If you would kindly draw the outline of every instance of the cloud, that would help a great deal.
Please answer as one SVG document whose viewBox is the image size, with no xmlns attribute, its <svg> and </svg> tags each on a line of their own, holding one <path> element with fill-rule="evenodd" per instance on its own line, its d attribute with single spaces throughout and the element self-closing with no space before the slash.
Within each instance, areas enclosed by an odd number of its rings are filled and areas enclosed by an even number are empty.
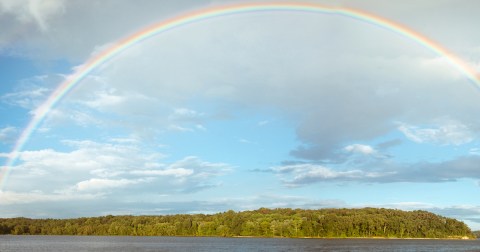
<svg viewBox="0 0 480 252">
<path fill-rule="evenodd" d="M 372 146 L 359 144 L 351 144 L 353 145 L 349 145 L 344 148 L 345 151 L 350 152 L 356 154 L 371 155 L 377 153 L 377 152 Z"/>
<path fill-rule="evenodd" d="M 41 191 L 36 190 L 29 192 L 0 191 L 0 205 L 5 207 L 9 205 L 24 204 L 29 204 L 41 202 L 47 202 L 51 203 L 54 202 L 58 202 L 72 200 L 90 200 L 94 199 L 98 197 L 98 195 L 92 194 L 78 194 L 80 195 L 57 193 L 53 193 L 49 194 Z"/>
<path fill-rule="evenodd" d="M 138 175 L 158 176 L 167 176 L 180 177 L 184 177 L 192 175 L 195 172 L 191 169 L 179 168 L 171 168 L 173 169 L 155 170 L 146 170 L 132 171 L 131 174 Z"/>
<path fill-rule="evenodd" d="M 172 3 L 159 3 L 155 1 L 147 1 L 140 5 L 136 5 L 123 0 L 117 1 L 97 1 L 93 4 L 81 1 L 52 0 L 47 1 L 25 0 L 0 0 L 0 21 L 4 26 L 0 35 L 0 52 L 32 59 L 47 60 L 71 60 L 75 62 L 84 61 L 96 47 L 116 41 L 130 33 L 164 17 L 170 16 L 174 13 L 179 13 L 205 4 L 205 2 L 188 0 Z M 125 19 L 127 15 L 129 20 Z"/>
<path fill-rule="evenodd" d="M 469 205 L 456 205 L 458 206 L 444 207 L 446 208 L 432 207 L 434 211 L 440 214 L 449 216 L 453 216 L 462 218 L 471 217 L 477 217 L 477 219 L 480 215 L 480 208 L 479 206 Z"/>
<path fill-rule="evenodd" d="M 168 169 L 177 169 L 188 168 L 194 170 L 194 176 L 198 178 L 207 178 L 224 174 L 232 170 L 234 168 L 229 165 L 224 163 L 214 163 L 203 161 L 199 158 L 194 156 L 190 156 L 171 164 L 168 167 Z"/>
<path fill-rule="evenodd" d="M 293 195 L 267 194 L 260 194 L 242 197 L 222 197 L 211 199 L 196 199 L 186 201 L 169 197 L 162 195 L 155 197 L 151 196 L 145 200 L 125 200 L 117 199 L 113 200 L 109 197 L 99 194 L 85 194 L 80 197 L 75 197 L 75 195 L 67 195 L 58 196 L 46 194 L 40 192 L 30 193 L 25 197 L 32 197 L 30 201 L 22 197 L 28 194 L 21 194 L 9 192 L 2 192 L 0 196 L 7 200 L 6 194 L 9 200 L 0 202 L 0 215 L 8 217 L 13 217 L 24 216 L 34 218 L 55 218 L 95 216 L 100 216 L 109 214 L 120 215 L 143 215 L 188 214 L 202 213 L 206 214 L 223 212 L 229 210 L 241 211 L 246 210 L 253 210 L 262 207 L 277 208 L 282 207 L 316 209 L 321 208 L 344 207 L 349 206 L 344 201 L 333 199 L 312 199 L 305 197 Z M 26 204 L 35 203 L 35 210 L 29 207 L 23 208 L 19 208 L 17 204 Z M 62 204 L 58 204 L 57 201 L 68 201 L 68 205 Z M 12 211 L 17 215 L 11 215 Z M 12 210 L 17 208 L 17 212 Z"/>
<path fill-rule="evenodd" d="M 47 97 L 51 91 L 51 89 L 45 86 L 45 83 L 49 83 L 58 79 L 56 78 L 50 78 L 46 76 L 34 76 L 34 77 L 22 80 L 16 87 L 15 91 L 2 95 L 0 98 L 2 102 L 13 106 L 17 106 L 25 109 L 32 110 L 39 106 Z"/>
<path fill-rule="evenodd" d="M 256 124 L 260 127 L 262 127 L 270 123 L 270 121 L 268 120 L 262 120 L 264 121 L 260 121 Z"/>
<path fill-rule="evenodd" d="M 380 180 L 384 177 L 388 177 L 392 175 L 392 172 L 371 172 L 359 170 L 355 170 L 337 171 L 320 165 L 304 164 L 299 164 L 295 165 L 289 165 L 276 167 L 272 168 L 272 172 L 283 175 L 283 177 L 287 177 L 290 179 L 282 179 L 287 186 L 292 186 L 294 187 L 313 183 L 328 182 L 334 182 L 357 181 L 361 182 L 364 181 Z"/>
<path fill-rule="evenodd" d="M 18 129 L 14 127 L 8 126 L 9 127 L 1 128 L 0 129 L 0 143 L 6 144 L 11 143 L 15 140 L 18 134 Z"/>
<path fill-rule="evenodd" d="M 9 158 L 13 155 L 11 153 L 0 153 L 0 158 Z M 3 170 L 3 167 L 2 168 Z"/>
<path fill-rule="evenodd" d="M 477 168 L 480 157 L 476 156 L 464 156 L 458 158 L 442 162 L 429 162 L 407 163 L 403 164 L 381 159 L 361 165 L 357 169 L 339 168 L 331 168 L 319 165 L 306 163 L 300 164 L 287 164 L 271 168 L 265 171 L 272 172 L 280 177 L 285 185 L 294 187 L 303 186 L 316 183 L 338 183 L 345 182 L 368 183 L 394 183 L 401 182 L 424 183 L 431 183 L 450 182 L 465 178 L 476 179 L 480 179 L 480 173 Z"/>
<path fill-rule="evenodd" d="M 107 126 L 106 122 L 93 115 L 88 111 L 76 110 L 72 110 L 62 109 L 54 108 L 56 109 L 51 109 L 48 113 L 42 126 L 43 131 L 50 131 L 50 129 L 55 128 L 59 126 L 66 125 L 73 123 L 75 126 L 88 127 L 93 127 L 91 126 L 98 127 Z"/>
<path fill-rule="evenodd" d="M 93 178 L 88 180 L 79 182 L 76 184 L 74 188 L 79 191 L 103 191 L 106 189 L 112 189 L 120 187 L 124 187 L 130 185 L 143 182 L 142 180 L 116 179 L 118 180 L 108 179 L 97 178 Z"/>
<path fill-rule="evenodd" d="M 92 192 L 128 197 L 137 193 L 153 192 L 162 193 L 187 193 L 222 185 L 217 179 L 231 171 L 233 167 L 225 163 L 211 162 L 204 161 L 198 157 L 190 156 L 168 163 L 161 162 L 165 157 L 164 153 L 159 153 L 133 141 L 127 141 L 107 143 L 100 143 L 92 141 L 70 141 L 62 141 L 71 151 L 58 151 L 50 149 L 31 151 L 24 151 L 20 153 L 19 164 L 11 168 L 12 172 L 8 180 L 7 189 L 16 192 L 27 192 L 41 187 L 46 193 L 61 192 L 66 192 L 70 194 Z"/>
<path fill-rule="evenodd" d="M 152 138 L 167 131 L 184 132 L 206 131 L 205 122 L 209 120 L 218 120 L 214 114 L 210 114 L 185 107 L 180 107 L 175 103 L 170 103 L 156 96 L 143 92 L 140 84 L 138 90 L 130 90 L 120 89 L 109 83 L 108 78 L 93 75 L 85 78 L 71 94 L 53 109 L 48 114 L 44 126 L 51 128 L 68 125 L 87 127 L 93 127 L 99 129 L 110 129 L 114 128 L 118 129 L 131 131 L 131 135 L 135 135 L 143 140 Z"/>
<path fill-rule="evenodd" d="M 427 211 L 430 211 L 440 215 L 458 219 L 465 222 L 466 224 L 470 226 L 472 230 L 480 230 L 480 206 L 476 205 L 452 205 L 454 206 L 440 207 L 436 207 L 426 208 Z"/>
<path fill-rule="evenodd" d="M 204 117 L 205 116 L 204 113 L 201 113 L 191 109 L 185 108 L 176 108 L 170 116 L 171 120 L 180 121 L 196 121 L 200 118 Z"/>
<path fill-rule="evenodd" d="M 451 74 L 457 70 L 423 48 L 418 48 L 412 41 L 399 39 L 397 35 L 361 22 L 327 15 L 299 15 L 288 13 L 267 13 L 262 17 L 243 15 L 233 18 L 219 18 L 172 30 L 133 46 L 99 68 L 91 75 L 79 83 L 78 88 L 69 97 L 71 104 L 62 103 L 63 115 L 78 110 L 87 111 L 91 119 L 82 121 L 107 127 L 123 127 L 146 139 L 151 139 L 165 131 L 190 132 L 197 130 L 196 125 L 206 125 L 222 112 L 233 116 L 227 120 L 234 120 L 243 111 L 260 114 L 269 112 L 273 108 L 280 117 L 294 125 L 299 144 L 289 152 L 295 159 L 340 162 L 345 145 L 361 142 L 365 143 L 399 130 L 398 121 L 406 126 L 401 129 L 413 139 L 441 144 L 462 144 L 476 139 L 474 133 L 480 122 L 469 115 L 478 113 L 480 105 L 476 95 L 468 89 L 468 80 Z M 66 45 L 78 35 L 87 40 L 88 48 L 81 48 L 83 57 L 121 37 L 128 30 L 143 27 L 141 22 L 162 16 L 146 8 L 157 5 L 151 1 L 141 7 L 121 4 L 112 12 L 108 2 L 97 3 L 99 7 L 93 10 L 83 3 L 66 3 L 65 23 L 75 27 L 81 24 L 97 28 L 88 35 L 83 31 L 67 33 L 63 24 L 54 22 L 61 33 L 57 34 Z M 438 118 L 455 118 L 455 123 L 442 128 L 423 128 L 414 125 L 433 125 Z M 123 13 L 128 13 L 140 7 L 145 15 L 131 24 L 123 20 Z M 192 2 L 167 5 L 161 7 L 161 12 L 184 7 Z M 99 21 L 97 17 L 112 17 L 112 23 Z M 339 30 L 330 36 L 333 23 Z M 371 36 L 377 38 L 374 45 L 370 40 Z M 49 45 L 57 50 L 59 45 Z M 82 18 L 74 21 L 72 16 Z M 74 49 L 83 47 L 83 43 Z M 390 12 L 396 11 L 385 7 Z"/>
<path fill-rule="evenodd" d="M 440 125 L 436 127 L 430 128 L 425 127 L 423 128 L 409 125 L 405 124 L 401 124 L 398 128 L 406 137 L 412 141 L 419 143 L 430 143 L 444 145 L 460 145 L 468 143 L 474 140 L 475 136 L 471 130 L 465 125 L 459 122 L 450 121 L 445 124 Z"/>
<path fill-rule="evenodd" d="M 36 1 L 34 0 L 0 0 L 0 15 L 3 14 L 3 15 L 8 14 L 13 15 L 18 22 L 26 24 L 33 23 L 42 31 L 45 32 L 49 29 L 48 24 L 49 19 L 55 16 L 63 14 L 65 10 L 64 1 L 62 0 Z"/>
<path fill-rule="evenodd" d="M 472 155 L 480 155 L 480 148 L 472 148 L 469 150 L 469 154 Z"/>
<path fill-rule="evenodd" d="M 382 142 L 377 145 L 377 148 L 384 150 L 397 146 L 398 146 L 402 144 L 402 140 L 398 139 L 391 139 L 393 140 L 388 140 L 384 142 Z"/>
<path fill-rule="evenodd" d="M 95 95 L 95 99 L 88 101 L 85 102 L 86 105 L 92 108 L 98 109 L 101 110 L 108 109 L 108 107 L 115 107 L 123 103 L 127 102 L 124 96 L 119 96 L 121 95 L 114 94 L 115 90 L 109 90 L 106 92 L 96 92 Z"/>
</svg>

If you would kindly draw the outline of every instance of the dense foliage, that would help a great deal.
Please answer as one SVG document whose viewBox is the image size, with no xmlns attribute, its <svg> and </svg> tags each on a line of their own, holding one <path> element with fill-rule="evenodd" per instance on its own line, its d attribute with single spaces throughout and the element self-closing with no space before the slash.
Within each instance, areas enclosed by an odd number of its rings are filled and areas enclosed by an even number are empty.
<svg viewBox="0 0 480 252">
<path fill-rule="evenodd" d="M 273 237 L 386 237 L 409 238 L 448 238 L 475 237 L 470 229 L 462 222 L 449 218 L 442 217 L 426 211 L 414 211 L 408 212 L 399 210 L 370 208 L 358 209 L 323 209 L 319 210 L 287 209 L 270 209 L 263 208 L 253 211 L 236 212 L 232 211 L 210 215 L 201 214 L 189 215 L 143 216 L 111 216 L 70 219 L 39 219 L 17 218 L 0 219 L 0 234 L 65 235 L 122 235 L 161 236 L 250 236 Z"/>
<path fill-rule="evenodd" d="M 474 233 L 474 236 L 475 234 L 477 238 L 480 239 L 480 230 L 472 232 Z"/>
</svg>

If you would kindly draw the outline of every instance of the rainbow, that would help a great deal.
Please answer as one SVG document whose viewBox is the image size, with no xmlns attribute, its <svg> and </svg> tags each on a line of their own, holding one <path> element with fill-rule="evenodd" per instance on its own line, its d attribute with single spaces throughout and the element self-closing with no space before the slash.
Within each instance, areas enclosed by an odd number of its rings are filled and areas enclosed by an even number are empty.
<svg viewBox="0 0 480 252">
<path fill-rule="evenodd" d="M 480 74 L 469 64 L 436 42 L 417 32 L 407 27 L 393 21 L 360 10 L 348 8 L 327 6 L 319 4 L 298 2 L 292 3 L 280 2 L 282 3 L 252 3 L 221 6 L 204 9 L 177 16 L 173 18 L 154 24 L 138 31 L 123 39 L 118 41 L 108 48 L 89 59 L 66 78 L 41 106 L 37 108 L 32 119 L 23 131 L 17 141 L 0 173 L 0 191 L 2 190 L 2 186 L 5 182 L 9 171 L 19 157 L 23 147 L 37 127 L 39 126 L 50 110 L 84 78 L 96 68 L 118 55 L 129 48 L 161 33 L 186 25 L 210 19 L 240 14 L 256 12 L 298 12 L 315 13 L 333 15 L 349 18 L 381 27 L 398 34 L 411 40 L 438 55 L 447 59 L 452 66 L 456 68 L 462 73 L 473 83 L 476 88 L 480 88 Z"/>
</svg>

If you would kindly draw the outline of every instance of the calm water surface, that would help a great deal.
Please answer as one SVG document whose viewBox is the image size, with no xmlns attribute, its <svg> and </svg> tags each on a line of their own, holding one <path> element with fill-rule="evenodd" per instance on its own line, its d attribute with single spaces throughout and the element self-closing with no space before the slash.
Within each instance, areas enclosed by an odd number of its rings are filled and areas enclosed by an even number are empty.
<svg viewBox="0 0 480 252">
<path fill-rule="evenodd" d="M 215 238 L 193 237 L 135 237 L 101 236 L 0 236 L 0 252 L 21 251 L 46 251 L 50 252 L 63 251 L 114 251 L 118 252 L 131 251 L 139 252 L 144 251 L 227 251 L 231 252 L 250 251 L 372 251 L 403 251 L 407 252 L 412 251 L 480 251 L 480 240 L 410 240 L 366 239 L 297 239 L 257 238 Z"/>
</svg>

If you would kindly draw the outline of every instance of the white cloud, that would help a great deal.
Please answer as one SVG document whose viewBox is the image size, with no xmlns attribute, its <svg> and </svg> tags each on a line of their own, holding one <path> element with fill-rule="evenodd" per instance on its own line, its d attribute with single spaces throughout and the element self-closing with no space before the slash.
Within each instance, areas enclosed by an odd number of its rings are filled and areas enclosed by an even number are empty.
<svg viewBox="0 0 480 252">
<path fill-rule="evenodd" d="M 44 123 L 42 126 L 42 130 L 38 130 L 41 132 L 49 132 L 53 128 L 63 125 L 67 125 L 71 123 L 82 127 L 101 126 L 105 125 L 106 121 L 99 118 L 93 115 L 87 111 L 77 110 L 71 110 L 59 108 L 55 108 L 50 110 L 46 116 Z"/>
<path fill-rule="evenodd" d="M 283 174 L 285 184 L 289 186 L 298 186 L 311 183 L 343 181 L 359 181 L 380 180 L 384 177 L 388 177 L 392 175 L 392 172 L 371 172 L 360 170 L 355 170 L 337 171 L 323 166 L 311 164 L 297 164 L 293 165 L 286 165 L 272 168 L 273 173 Z"/>
<path fill-rule="evenodd" d="M 108 91 L 103 91 L 95 93 L 95 99 L 93 100 L 87 101 L 85 102 L 87 106 L 101 110 L 104 110 L 109 107 L 114 107 L 126 102 L 126 98 L 122 96 L 114 94 L 115 90 L 110 90 Z"/>
<path fill-rule="evenodd" d="M 469 154 L 472 155 L 480 155 L 480 148 L 472 148 L 469 150 Z"/>
<path fill-rule="evenodd" d="M 75 185 L 74 189 L 78 190 L 79 191 L 101 191 L 122 187 L 126 187 L 126 186 L 139 183 L 144 182 L 143 180 L 139 180 L 119 179 L 115 180 L 111 179 L 95 178 L 93 178 L 88 180 L 79 182 Z"/>
<path fill-rule="evenodd" d="M 131 174 L 137 175 L 158 176 L 165 176 L 182 177 L 186 177 L 192 175 L 195 171 L 191 169 L 179 168 L 172 168 L 172 169 L 152 170 L 144 170 L 132 171 Z"/>
<path fill-rule="evenodd" d="M 113 85 L 109 84 L 108 78 L 96 75 L 90 75 L 84 79 L 74 93 L 70 97 L 71 103 L 77 106 L 82 105 L 91 110 L 103 113 L 107 113 L 125 116 L 143 115 L 154 116 L 158 110 L 160 103 L 156 98 L 147 94 L 143 94 L 141 90 L 125 92 L 125 90 L 120 90 Z"/>
<path fill-rule="evenodd" d="M 475 136 L 468 126 L 460 122 L 450 121 L 445 124 L 443 124 L 433 127 L 422 127 L 414 126 L 406 124 L 401 124 L 398 128 L 407 138 L 415 142 L 420 143 L 430 143 L 444 145 L 460 145 L 468 143 L 474 140 Z"/>
<path fill-rule="evenodd" d="M 22 192 L 6 191 L 0 191 L 0 205 L 5 206 L 9 205 L 22 204 L 28 204 L 42 202 L 57 202 L 73 200 L 89 200 L 94 199 L 99 197 L 99 195 L 93 194 L 77 194 L 55 193 L 46 193 L 39 191 Z"/>
<path fill-rule="evenodd" d="M 92 75 L 84 79 L 72 93 L 57 106 L 48 113 L 46 122 L 46 126 L 51 127 L 62 125 L 74 124 L 84 127 L 110 128 L 114 127 L 119 129 L 132 131 L 131 134 L 144 139 L 151 139 L 157 134 L 167 131 L 187 132 L 202 131 L 207 130 L 203 123 L 208 119 L 205 113 L 184 107 L 177 107 L 176 104 L 166 101 L 161 97 L 156 96 L 144 91 L 141 84 L 136 85 L 139 89 L 135 90 L 120 88 L 114 84 L 106 77 L 102 77 L 98 75 Z"/>
<path fill-rule="evenodd" d="M 307 163 L 297 164 L 288 164 L 271 168 L 268 170 L 255 170 L 258 172 L 271 172 L 278 175 L 287 186 L 302 186 L 310 184 L 319 183 L 353 182 L 358 183 L 396 183 L 400 182 L 421 183 L 434 183 L 453 182 L 462 179 L 480 179 L 480 173 L 477 167 L 480 160 L 479 155 L 471 155 L 467 156 L 463 156 L 440 162 L 428 162 L 422 161 L 407 163 L 401 163 L 386 159 L 376 159 L 368 163 L 359 165 L 357 168 L 349 168 L 348 165 L 335 166 L 335 168 L 331 168 L 320 165 Z"/>
<path fill-rule="evenodd" d="M 11 153 L 0 153 L 0 157 L 3 158 L 9 158 L 13 156 Z M 2 168 L 3 170 L 3 167 Z"/>
<path fill-rule="evenodd" d="M 372 146 L 360 144 L 351 144 L 353 145 L 349 145 L 344 148 L 345 151 L 350 152 L 355 154 L 359 154 L 368 155 L 376 154 L 377 152 Z"/>
<path fill-rule="evenodd" d="M 191 109 L 185 108 L 176 108 L 171 116 L 170 116 L 172 120 L 196 120 L 204 116 L 204 114 Z"/>
<path fill-rule="evenodd" d="M 26 192 L 40 188 L 46 193 L 61 192 L 73 194 L 93 192 L 127 197 L 139 193 L 184 193 L 198 191 L 206 188 L 220 185 L 217 179 L 231 171 L 233 167 L 225 163 L 211 162 L 204 161 L 197 157 L 190 156 L 168 163 L 163 163 L 164 155 L 135 142 L 123 140 L 122 143 L 101 143 L 90 141 L 71 141 L 62 141 L 72 151 L 58 151 L 51 149 L 21 152 L 18 164 L 11 168 L 12 172 L 5 187 L 14 192 Z"/>
<path fill-rule="evenodd" d="M 465 78 L 462 72 L 458 71 L 458 69 L 454 68 L 450 63 L 446 57 L 441 57 L 439 56 L 435 58 L 422 59 L 420 62 L 420 66 L 424 71 L 429 72 L 432 74 L 440 74 L 444 76 L 446 76 L 452 79 L 455 79 L 460 80 L 464 78 Z"/>
<path fill-rule="evenodd" d="M 204 161 L 197 157 L 193 156 L 190 156 L 171 164 L 168 167 L 168 169 L 184 169 L 188 168 L 193 170 L 195 174 L 194 175 L 195 178 L 208 178 L 225 174 L 227 172 L 232 171 L 233 167 L 225 163 L 215 163 Z"/>
</svg>

